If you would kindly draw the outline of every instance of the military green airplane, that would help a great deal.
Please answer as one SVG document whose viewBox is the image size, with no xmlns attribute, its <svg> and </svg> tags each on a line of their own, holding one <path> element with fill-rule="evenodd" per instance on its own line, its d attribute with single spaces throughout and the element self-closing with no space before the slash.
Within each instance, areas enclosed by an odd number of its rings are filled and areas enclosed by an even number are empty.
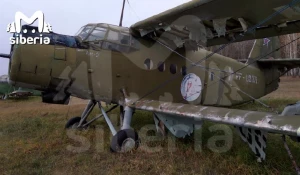
<svg viewBox="0 0 300 175">
<path fill-rule="evenodd" d="M 233 109 L 232 106 L 255 100 L 276 90 L 281 76 L 284 72 L 300 65 L 300 59 L 280 59 L 278 35 L 300 32 L 300 23 L 299 0 L 254 0 L 250 1 L 240 0 L 194 0 L 135 24 L 129 28 L 107 24 L 91 23 L 83 26 L 75 36 L 69 36 L 52 33 L 43 33 L 43 36 L 38 33 L 25 32 L 21 33 L 23 37 L 50 37 L 50 44 L 25 45 L 19 44 L 12 45 L 11 53 L 7 56 L 10 60 L 9 69 L 10 84 L 17 86 L 26 87 L 42 91 L 43 102 L 55 104 L 68 104 L 71 95 L 77 97 L 90 100 L 81 116 L 70 119 L 66 124 L 66 128 L 85 128 L 97 119 L 103 116 L 113 135 L 111 150 L 115 152 L 122 152 L 137 148 L 139 141 L 138 133 L 131 128 L 131 120 L 135 110 L 143 110 L 152 112 L 157 128 L 161 131 L 167 129 L 177 137 L 185 137 L 190 134 L 205 121 L 209 121 L 227 124 L 235 126 L 244 141 L 248 143 L 250 147 L 259 159 L 265 160 L 266 137 L 267 133 L 275 133 L 289 136 L 296 141 L 300 136 L 300 104 L 296 104 L 286 107 L 282 114 L 277 114 Z M 256 39 L 247 63 L 242 63 L 216 53 L 231 43 L 242 41 Z M 120 106 L 122 126 L 120 131 L 116 131 L 107 113 L 118 106 Z M 91 120 L 87 120 L 92 110 L 97 104 L 101 110 L 102 114 Z M 106 112 L 100 102 L 116 105 Z M 37 27 L 25 25 L 22 30 L 37 31 Z M 219 49 L 211 52 L 204 47 L 221 45 Z"/>
</svg>

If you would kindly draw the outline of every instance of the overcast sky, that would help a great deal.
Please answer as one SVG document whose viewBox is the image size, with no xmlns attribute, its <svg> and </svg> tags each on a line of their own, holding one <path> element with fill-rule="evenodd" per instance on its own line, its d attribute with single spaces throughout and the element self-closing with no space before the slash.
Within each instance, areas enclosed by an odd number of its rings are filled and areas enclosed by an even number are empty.
<svg viewBox="0 0 300 175">
<path fill-rule="evenodd" d="M 10 34 L 6 32 L 7 26 L 10 23 L 14 22 L 14 16 L 17 11 L 24 13 L 27 17 L 31 17 L 36 11 L 41 10 L 44 14 L 46 22 L 51 24 L 54 32 L 62 34 L 73 35 L 78 31 L 80 27 L 88 23 L 106 23 L 118 25 L 119 23 L 120 13 L 123 0 L 46 0 L 0 0 L 0 53 L 9 53 L 10 48 L 9 41 Z M 127 26 L 128 27 L 136 22 L 177 6 L 191 0 L 129 0 L 130 6 L 126 4 L 123 26 Z M 8 60 L 0 58 L 0 75 L 8 73 Z"/>
</svg>

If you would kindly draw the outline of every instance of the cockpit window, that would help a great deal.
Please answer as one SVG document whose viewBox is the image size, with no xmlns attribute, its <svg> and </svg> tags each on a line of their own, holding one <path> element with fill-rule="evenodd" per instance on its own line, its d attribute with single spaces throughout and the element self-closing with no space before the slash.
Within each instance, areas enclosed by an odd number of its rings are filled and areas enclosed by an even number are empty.
<svg viewBox="0 0 300 175">
<path fill-rule="evenodd" d="M 81 27 L 79 31 L 74 35 L 77 36 L 82 32 L 82 31 L 85 27 L 86 26 L 82 27 Z"/>
<path fill-rule="evenodd" d="M 96 27 L 90 35 L 87 40 L 88 41 L 94 41 L 103 40 L 105 37 L 107 29 L 99 27 Z"/>
<path fill-rule="evenodd" d="M 129 45 L 130 43 L 130 38 L 129 34 L 125 33 L 120 33 L 120 43 L 125 45 Z"/>
<path fill-rule="evenodd" d="M 93 27 L 94 26 L 87 26 L 83 27 L 78 31 L 76 35 L 79 36 L 83 41 L 88 35 L 88 34 Z"/>
<path fill-rule="evenodd" d="M 117 41 L 115 42 L 119 41 L 119 33 L 115 31 L 110 30 L 108 34 L 107 40 L 112 41 Z"/>
<path fill-rule="evenodd" d="M 117 28 L 119 27 L 102 24 L 88 24 L 80 29 L 77 33 L 76 35 L 82 39 L 82 41 L 89 45 L 92 48 L 96 50 L 100 50 L 102 49 L 115 51 L 120 52 L 131 52 L 139 49 L 139 43 L 134 37 L 130 35 L 129 30 L 125 28 L 121 29 Z"/>
</svg>

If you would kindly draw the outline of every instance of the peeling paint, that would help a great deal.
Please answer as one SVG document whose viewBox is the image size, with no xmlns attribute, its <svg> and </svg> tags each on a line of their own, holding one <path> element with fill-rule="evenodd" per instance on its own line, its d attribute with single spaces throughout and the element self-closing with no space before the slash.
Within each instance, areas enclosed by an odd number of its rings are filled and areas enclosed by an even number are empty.
<svg viewBox="0 0 300 175">
<path fill-rule="evenodd" d="M 225 36 L 226 32 L 226 23 L 228 19 L 231 19 L 229 18 L 224 18 L 220 19 L 215 19 L 213 20 L 213 24 L 214 28 L 218 34 L 219 37 L 224 36 Z"/>
<path fill-rule="evenodd" d="M 228 120 L 233 123 L 236 123 L 238 125 L 243 125 L 241 124 L 245 123 L 245 119 L 241 117 L 236 117 L 238 118 L 229 118 Z"/>
<path fill-rule="evenodd" d="M 210 30 L 212 29 L 206 28 L 206 35 L 207 39 L 211 39 L 214 38 L 213 32 Z"/>
<path fill-rule="evenodd" d="M 239 21 L 245 33 L 247 31 L 248 27 L 248 25 L 246 21 L 242 18 L 238 18 Z"/>
<path fill-rule="evenodd" d="M 248 128 L 254 129 L 258 129 L 262 131 L 271 132 L 289 135 L 294 136 L 300 135 L 300 127 L 297 132 L 297 129 L 300 125 L 300 121 L 295 120 L 294 116 L 282 116 L 280 115 L 262 112 L 241 110 L 216 107 L 202 106 L 197 106 L 189 104 L 185 104 L 177 103 L 166 102 L 162 103 L 158 101 L 148 100 L 138 101 L 134 107 L 132 108 L 148 110 L 149 111 L 180 118 L 193 119 L 193 121 L 201 120 L 202 121 L 209 121 L 227 124 Z"/>
<path fill-rule="evenodd" d="M 190 40 L 196 41 L 197 42 L 201 42 L 199 41 L 206 43 L 207 41 L 207 30 L 205 26 L 203 24 L 201 20 L 201 19 L 196 16 L 190 15 L 185 16 L 181 17 L 171 24 L 182 30 L 185 28 L 180 26 L 185 26 L 189 31 L 190 32 L 189 36 Z"/>
<path fill-rule="evenodd" d="M 293 130 L 293 127 L 290 125 L 286 125 L 280 128 L 285 131 Z"/>
</svg>

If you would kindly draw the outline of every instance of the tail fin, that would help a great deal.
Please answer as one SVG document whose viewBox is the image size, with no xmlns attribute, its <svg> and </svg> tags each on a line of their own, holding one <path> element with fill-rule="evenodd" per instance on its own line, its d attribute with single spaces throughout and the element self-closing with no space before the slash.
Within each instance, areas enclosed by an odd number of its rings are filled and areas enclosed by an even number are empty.
<svg viewBox="0 0 300 175">
<path fill-rule="evenodd" d="M 281 54 L 280 51 L 275 51 L 280 47 L 280 43 L 279 38 L 280 37 L 276 36 L 275 37 L 260 39 L 255 40 L 254 44 L 249 56 L 247 63 L 257 67 L 257 63 L 255 61 L 262 58 L 265 59 L 272 59 L 281 58 Z"/>
<path fill-rule="evenodd" d="M 257 39 L 254 44 L 249 56 L 247 63 L 259 68 L 263 71 L 264 71 L 265 77 L 266 82 L 265 80 L 266 85 L 265 90 L 265 94 L 266 94 L 270 93 L 279 88 L 280 74 L 277 67 L 273 67 L 271 63 L 268 67 L 262 67 L 262 66 L 258 60 L 274 60 L 278 58 L 281 58 L 281 54 L 279 50 L 275 51 L 280 47 L 280 43 L 279 38 L 278 36 L 274 37 L 261 39 Z"/>
</svg>

